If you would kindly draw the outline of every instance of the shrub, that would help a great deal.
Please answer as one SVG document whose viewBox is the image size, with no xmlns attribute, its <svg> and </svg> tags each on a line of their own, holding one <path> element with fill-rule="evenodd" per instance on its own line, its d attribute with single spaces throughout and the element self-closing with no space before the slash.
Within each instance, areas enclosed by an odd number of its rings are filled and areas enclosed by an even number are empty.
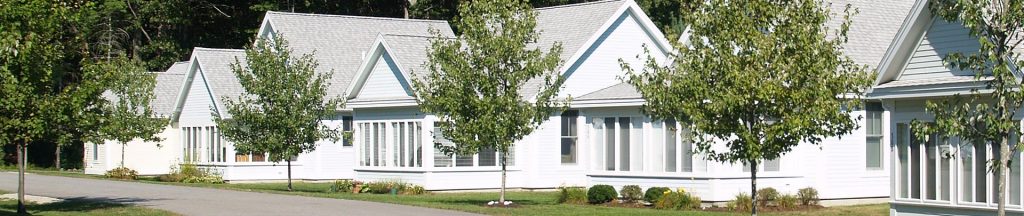
<svg viewBox="0 0 1024 216">
<path fill-rule="evenodd" d="M 193 164 L 182 164 L 177 166 L 172 166 L 170 173 L 158 176 L 158 180 L 168 182 L 198 183 L 210 183 L 215 184 L 224 182 L 220 175 L 212 170 L 204 168 L 200 168 Z"/>
<path fill-rule="evenodd" d="M 779 197 L 776 203 L 779 207 L 783 208 L 787 208 L 787 209 L 796 207 L 798 203 L 798 198 L 795 196 L 790 194 L 786 194 Z"/>
<path fill-rule="evenodd" d="M 424 187 L 418 185 L 414 185 L 408 184 L 402 192 L 402 194 L 411 195 L 417 195 L 426 194 L 427 192 Z"/>
<path fill-rule="evenodd" d="M 751 196 L 745 193 L 741 193 L 737 195 L 736 196 L 734 200 L 727 203 L 727 206 L 731 209 L 743 211 L 749 211 L 751 207 L 752 203 Z"/>
<path fill-rule="evenodd" d="M 817 190 L 811 187 L 807 187 L 799 190 L 797 196 L 799 200 L 802 205 L 818 205 L 819 199 Z"/>
<path fill-rule="evenodd" d="M 113 169 L 106 172 L 104 176 L 108 178 L 120 179 L 125 180 L 135 180 L 139 177 L 137 171 L 124 167 L 119 167 L 114 169 Z"/>
<path fill-rule="evenodd" d="M 363 186 L 365 191 L 366 192 L 378 194 L 385 194 L 390 193 L 391 188 L 389 187 L 388 183 L 380 181 L 376 182 L 369 182 L 367 183 Z"/>
<path fill-rule="evenodd" d="M 670 189 L 666 187 L 651 187 L 646 190 L 646 191 L 644 195 L 644 200 L 650 203 L 654 203 L 658 201 L 665 193 L 666 191 L 670 191 Z"/>
<path fill-rule="evenodd" d="M 558 203 L 577 204 L 587 204 L 587 192 L 586 188 L 582 187 L 560 187 L 559 189 L 560 193 Z"/>
<path fill-rule="evenodd" d="M 616 191 L 613 186 L 607 185 L 595 185 L 589 189 L 587 193 L 587 199 L 590 203 L 597 204 L 607 203 L 617 197 L 618 195 Z"/>
<path fill-rule="evenodd" d="M 773 188 L 769 187 L 765 188 L 763 188 L 757 191 L 756 202 L 757 200 L 758 205 L 764 207 L 774 203 L 774 201 L 778 199 L 779 194 L 777 190 Z"/>
<path fill-rule="evenodd" d="M 676 191 L 667 190 L 663 192 L 663 195 L 654 203 L 654 207 L 658 209 L 671 209 L 680 210 L 699 209 L 701 204 L 701 200 L 698 196 L 690 194 L 681 188 Z"/>
<path fill-rule="evenodd" d="M 621 189 L 620 194 L 624 200 L 629 201 L 636 201 L 641 199 L 642 197 L 642 189 L 637 185 L 626 185 Z"/>
<path fill-rule="evenodd" d="M 349 193 L 353 190 L 354 182 L 350 180 L 335 180 L 329 189 L 329 192 L 336 193 Z"/>
</svg>

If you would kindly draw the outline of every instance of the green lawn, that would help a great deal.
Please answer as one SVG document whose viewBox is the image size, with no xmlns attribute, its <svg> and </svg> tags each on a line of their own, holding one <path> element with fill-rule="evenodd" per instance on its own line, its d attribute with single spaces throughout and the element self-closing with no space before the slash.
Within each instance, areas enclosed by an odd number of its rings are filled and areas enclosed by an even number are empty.
<svg viewBox="0 0 1024 216">
<path fill-rule="evenodd" d="M 517 191 L 507 194 L 508 199 L 522 205 L 522 207 L 508 209 L 483 207 L 487 201 L 496 200 L 498 196 L 497 192 L 436 193 L 424 195 L 397 195 L 334 193 L 327 193 L 331 183 L 294 182 L 295 191 L 286 191 L 286 183 L 248 183 L 226 184 L 195 184 L 159 182 L 149 178 L 143 178 L 140 182 L 198 187 L 217 188 L 235 190 L 306 196 L 390 203 L 495 215 L 649 215 L 687 215 L 708 216 L 749 215 L 749 213 L 657 210 L 653 209 L 622 208 L 587 205 L 570 205 L 557 203 L 557 192 L 521 192 Z M 889 204 L 866 205 L 835 207 L 809 211 L 797 211 L 765 213 L 759 215 L 841 216 L 861 216 L 888 215 Z M 31 171 L 36 174 L 55 175 L 83 178 L 104 178 L 101 176 L 69 172 L 42 171 Z"/>
<path fill-rule="evenodd" d="M 146 216 L 154 216 L 177 215 L 166 211 L 128 205 L 99 202 L 80 200 L 67 200 L 63 202 L 39 205 L 31 204 L 27 206 L 28 210 L 31 215 L 66 215 L 70 216 L 107 215 Z M 17 205 L 17 200 L 0 200 L 0 215 L 16 215 Z"/>
<path fill-rule="evenodd" d="M 218 184 L 179 184 L 184 185 L 250 191 L 297 195 L 368 201 L 400 204 L 487 214 L 492 215 L 681 215 L 706 215 L 710 216 L 727 215 L 750 215 L 746 213 L 658 210 L 652 209 L 622 208 L 585 205 L 557 204 L 558 192 L 510 192 L 506 198 L 524 206 L 510 209 L 482 207 L 488 201 L 497 199 L 498 193 L 494 192 L 435 193 L 424 195 L 397 195 L 334 193 L 327 193 L 330 183 L 318 183 L 296 182 L 294 186 L 295 192 L 285 191 L 286 183 Z M 813 215 L 817 216 L 842 215 L 860 216 L 875 215 L 888 215 L 889 206 L 885 204 L 874 204 L 854 206 L 837 207 L 811 211 L 799 211 L 772 213 L 764 213 L 760 215 Z"/>
</svg>

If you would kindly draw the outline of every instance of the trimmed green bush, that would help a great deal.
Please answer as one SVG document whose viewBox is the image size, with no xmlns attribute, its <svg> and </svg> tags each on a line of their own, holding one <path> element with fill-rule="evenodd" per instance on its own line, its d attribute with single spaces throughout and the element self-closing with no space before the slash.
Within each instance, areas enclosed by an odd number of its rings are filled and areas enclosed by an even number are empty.
<svg viewBox="0 0 1024 216">
<path fill-rule="evenodd" d="M 106 172 L 104 176 L 108 178 L 127 180 L 135 180 L 139 177 L 137 171 L 124 167 L 119 167 L 113 169 Z"/>
<path fill-rule="evenodd" d="M 747 211 L 749 211 L 752 206 L 752 201 L 751 196 L 745 193 L 741 193 L 737 195 L 736 196 L 734 200 L 727 203 L 727 207 L 734 210 Z"/>
<path fill-rule="evenodd" d="M 782 208 L 786 208 L 788 209 L 795 208 L 798 204 L 799 201 L 797 197 L 793 195 L 789 194 L 785 194 L 781 196 L 780 196 L 776 202 L 777 205 Z"/>
<path fill-rule="evenodd" d="M 410 195 L 414 195 L 423 194 L 427 191 L 421 186 L 405 183 L 399 180 L 386 180 L 382 181 L 368 182 L 361 184 L 361 188 L 360 193 L 388 194 L 394 193 L 395 194 Z M 353 182 L 352 185 L 353 187 L 360 182 Z"/>
<path fill-rule="evenodd" d="M 620 194 L 623 199 L 627 201 L 636 201 L 641 199 L 643 191 L 642 190 L 638 185 L 626 185 L 621 189 Z"/>
<path fill-rule="evenodd" d="M 817 190 L 811 187 L 807 187 L 807 188 L 800 189 L 797 194 L 797 196 L 799 200 L 802 205 L 818 205 L 819 199 Z"/>
<path fill-rule="evenodd" d="M 587 193 L 587 199 L 590 203 L 595 204 L 601 204 L 609 202 L 616 198 L 618 195 L 616 191 L 613 186 L 607 185 L 595 185 L 589 189 Z"/>
<path fill-rule="evenodd" d="M 558 203 L 575 204 L 587 204 L 587 192 L 586 188 L 582 187 L 560 187 L 559 189 L 560 193 Z"/>
<path fill-rule="evenodd" d="M 666 191 L 670 191 L 670 189 L 666 187 L 651 187 L 646 190 L 646 191 L 644 195 L 644 200 L 650 203 L 654 203 L 658 201 L 666 192 Z"/>
<path fill-rule="evenodd" d="M 757 197 L 756 197 L 758 205 L 763 207 L 771 205 L 778 199 L 779 195 L 778 191 L 775 189 L 770 187 L 766 187 L 761 189 L 757 191 Z"/>
</svg>

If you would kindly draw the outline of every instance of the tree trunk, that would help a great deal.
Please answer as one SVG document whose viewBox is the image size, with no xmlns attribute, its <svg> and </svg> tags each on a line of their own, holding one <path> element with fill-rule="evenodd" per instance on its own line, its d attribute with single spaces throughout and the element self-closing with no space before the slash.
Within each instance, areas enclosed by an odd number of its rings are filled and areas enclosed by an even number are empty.
<svg viewBox="0 0 1024 216">
<path fill-rule="evenodd" d="M 120 167 L 125 167 L 125 156 L 126 142 L 122 142 L 121 157 Z"/>
<path fill-rule="evenodd" d="M 292 181 L 291 172 L 291 160 L 287 160 L 287 175 L 288 181 L 287 190 L 289 191 L 293 191 Z"/>
<path fill-rule="evenodd" d="M 27 158 L 27 146 L 25 143 L 21 143 L 17 146 L 18 158 L 17 157 L 19 170 L 18 179 L 18 199 L 17 214 L 22 215 L 27 215 L 27 211 L 25 205 L 25 177 Z"/>
<path fill-rule="evenodd" d="M 501 188 L 499 202 L 500 205 L 505 205 L 506 179 L 506 167 L 507 153 L 503 152 L 501 154 Z"/>
<path fill-rule="evenodd" d="M 60 171 L 62 170 L 61 161 L 61 146 L 58 142 L 58 144 L 56 144 L 55 157 L 55 167 L 56 167 L 58 171 Z"/>
<path fill-rule="evenodd" d="M 1005 210 L 1006 200 L 1006 188 L 1008 168 L 1008 163 L 1011 153 L 1008 147 L 1008 138 L 1004 138 L 1001 143 L 999 147 L 1000 151 L 999 160 L 999 166 L 997 171 L 999 178 L 998 186 L 997 215 L 1000 216 L 1005 216 L 1006 214 Z"/>
<path fill-rule="evenodd" d="M 758 169 L 757 165 L 757 160 L 752 160 L 750 161 L 751 179 L 751 202 L 752 200 L 751 207 L 751 214 L 752 216 L 756 216 L 757 214 L 757 191 L 756 174 Z"/>
</svg>

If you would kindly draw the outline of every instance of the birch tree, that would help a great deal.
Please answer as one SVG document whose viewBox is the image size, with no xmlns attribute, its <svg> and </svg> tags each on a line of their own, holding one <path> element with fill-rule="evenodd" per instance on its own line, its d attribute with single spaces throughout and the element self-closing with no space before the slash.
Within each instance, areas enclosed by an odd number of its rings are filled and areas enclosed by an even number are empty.
<svg viewBox="0 0 1024 216">
<path fill-rule="evenodd" d="M 711 160 L 729 163 L 740 163 L 750 167 L 751 193 L 756 202 L 758 165 L 763 161 L 778 159 L 802 143 L 816 146 L 825 138 L 846 134 L 857 128 L 856 119 L 851 117 L 848 107 L 861 107 L 861 96 L 869 85 L 871 78 L 865 66 L 855 64 L 844 52 L 843 46 L 846 40 L 853 10 L 847 5 L 838 28 L 829 28 L 827 24 L 834 15 L 822 1 L 770 1 L 762 0 L 746 1 L 712 0 L 695 6 L 694 12 L 685 16 L 689 23 L 689 43 L 679 49 L 672 61 L 665 66 L 650 58 L 638 70 L 620 60 L 628 74 L 627 81 L 636 87 L 646 100 L 643 110 L 654 118 L 679 120 L 692 128 L 696 150 Z M 754 203 L 750 212 L 756 216 L 757 209 Z"/>
</svg>

